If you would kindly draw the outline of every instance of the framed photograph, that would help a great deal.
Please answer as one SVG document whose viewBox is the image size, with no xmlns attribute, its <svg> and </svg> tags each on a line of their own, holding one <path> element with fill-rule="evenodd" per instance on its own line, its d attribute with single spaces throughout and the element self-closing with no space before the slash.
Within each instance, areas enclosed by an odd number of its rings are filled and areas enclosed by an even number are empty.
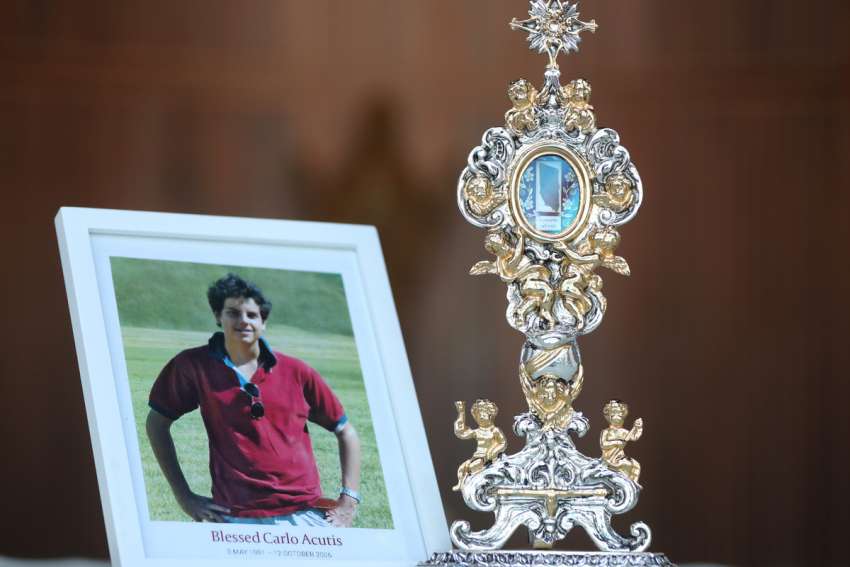
<svg viewBox="0 0 850 567">
<path fill-rule="evenodd" d="M 272 562 L 278 565 L 412 565 L 450 547 L 446 522 L 376 229 L 366 226 L 93 209 L 63 208 L 55 218 L 112 562 L 123 567 L 159 567 Z"/>
</svg>

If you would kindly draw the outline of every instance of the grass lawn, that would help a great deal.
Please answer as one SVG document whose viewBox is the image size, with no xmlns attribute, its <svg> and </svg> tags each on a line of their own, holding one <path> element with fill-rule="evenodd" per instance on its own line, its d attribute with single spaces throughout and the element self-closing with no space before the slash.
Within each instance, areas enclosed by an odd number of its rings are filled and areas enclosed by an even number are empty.
<svg viewBox="0 0 850 567">
<path fill-rule="evenodd" d="M 362 443 L 362 469 L 360 490 L 363 498 L 354 527 L 392 529 L 392 521 L 369 409 L 354 340 L 351 335 L 320 333 L 270 323 L 265 334 L 273 348 L 304 360 L 324 377 L 341 401 L 351 422 L 357 429 Z M 145 421 L 148 413 L 147 398 L 153 382 L 165 364 L 179 351 L 206 343 L 211 332 L 121 326 L 133 404 L 151 520 L 190 521 L 176 503 L 154 457 L 145 433 Z M 172 431 L 182 468 L 193 491 L 205 495 L 211 495 L 211 482 L 209 477 L 207 436 L 199 412 L 195 411 L 182 417 L 173 424 Z M 318 426 L 308 424 L 318 465 L 324 494 L 329 497 L 337 497 L 340 485 L 338 446 L 335 436 Z"/>
</svg>

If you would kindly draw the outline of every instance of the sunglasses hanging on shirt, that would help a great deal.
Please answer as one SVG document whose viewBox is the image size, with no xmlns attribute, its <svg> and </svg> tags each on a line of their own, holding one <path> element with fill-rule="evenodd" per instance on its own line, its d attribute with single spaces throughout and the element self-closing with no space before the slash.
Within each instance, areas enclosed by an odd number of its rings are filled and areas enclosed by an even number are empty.
<svg viewBox="0 0 850 567">
<path fill-rule="evenodd" d="M 242 390 L 250 396 L 250 403 L 251 401 L 250 410 L 252 419 L 259 419 L 263 417 L 265 413 L 264 406 L 260 398 L 260 390 L 258 386 L 251 382 L 247 382 L 242 385 Z"/>
<path fill-rule="evenodd" d="M 262 418 L 265 414 L 265 409 L 260 397 L 260 391 L 259 386 L 254 383 L 247 380 L 238 369 L 226 353 L 222 353 L 222 362 L 228 367 L 233 370 L 240 385 L 240 389 L 246 393 L 250 398 L 250 409 L 251 419 L 257 420 Z"/>
</svg>

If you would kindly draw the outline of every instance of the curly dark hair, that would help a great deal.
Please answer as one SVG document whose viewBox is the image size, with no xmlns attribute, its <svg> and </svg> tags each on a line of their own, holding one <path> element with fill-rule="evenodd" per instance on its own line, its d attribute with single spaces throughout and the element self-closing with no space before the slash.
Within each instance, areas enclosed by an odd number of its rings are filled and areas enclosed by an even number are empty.
<svg viewBox="0 0 850 567">
<path fill-rule="evenodd" d="M 265 298 L 260 288 L 252 282 L 248 281 L 233 273 L 232 272 L 214 282 L 209 288 L 207 292 L 207 296 L 211 309 L 216 315 L 220 315 L 223 309 L 226 298 L 238 298 L 253 299 L 259 307 L 262 319 L 265 321 L 270 313 L 272 308 L 272 303 Z"/>
</svg>

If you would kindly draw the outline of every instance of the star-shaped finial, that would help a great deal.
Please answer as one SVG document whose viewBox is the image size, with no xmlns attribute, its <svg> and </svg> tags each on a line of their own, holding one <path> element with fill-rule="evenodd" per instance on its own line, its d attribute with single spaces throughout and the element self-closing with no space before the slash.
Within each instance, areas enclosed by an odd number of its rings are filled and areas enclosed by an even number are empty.
<svg viewBox="0 0 850 567">
<path fill-rule="evenodd" d="M 549 68 L 557 68 L 556 59 L 559 52 L 567 54 L 572 51 L 578 51 L 578 45 L 581 40 L 580 33 L 586 31 L 595 32 L 597 28 L 595 21 L 583 22 L 578 19 L 578 2 L 571 5 L 569 1 L 555 0 L 530 0 L 529 19 L 521 21 L 514 19 L 510 24 L 512 29 L 525 31 L 529 33 L 530 48 L 549 55 Z"/>
</svg>

